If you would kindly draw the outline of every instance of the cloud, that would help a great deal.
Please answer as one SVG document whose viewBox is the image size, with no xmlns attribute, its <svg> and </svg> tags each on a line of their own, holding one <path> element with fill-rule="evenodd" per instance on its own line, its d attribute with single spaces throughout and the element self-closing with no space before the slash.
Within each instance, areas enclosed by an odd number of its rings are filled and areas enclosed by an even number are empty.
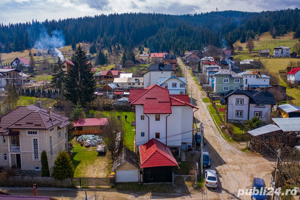
<svg viewBox="0 0 300 200">
<path fill-rule="evenodd" d="M 78 5 L 87 4 L 90 8 L 94 8 L 98 10 L 102 10 L 107 9 L 107 7 L 109 4 L 110 3 L 109 0 L 71 0 L 71 3 L 75 3 L 73 4 Z"/>
<path fill-rule="evenodd" d="M 131 8 L 135 8 L 134 9 L 138 8 L 137 4 L 133 1 L 131 1 Z"/>
</svg>

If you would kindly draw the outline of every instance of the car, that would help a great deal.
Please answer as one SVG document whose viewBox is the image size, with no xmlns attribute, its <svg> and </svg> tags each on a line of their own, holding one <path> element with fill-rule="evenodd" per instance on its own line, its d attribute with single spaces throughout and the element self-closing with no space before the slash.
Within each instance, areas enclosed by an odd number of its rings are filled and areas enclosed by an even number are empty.
<svg viewBox="0 0 300 200">
<path fill-rule="evenodd" d="M 205 170 L 205 183 L 206 187 L 213 188 L 218 188 L 218 183 L 217 172 L 214 170 Z"/>
<path fill-rule="evenodd" d="M 254 200 L 267 200 L 267 194 L 262 192 L 265 190 L 266 186 L 264 180 L 265 179 L 259 178 L 254 178 L 253 180 L 252 187 L 253 191 L 252 189 L 252 194 L 251 199 Z M 260 191 L 256 193 L 255 192 L 255 191 Z"/>
<path fill-rule="evenodd" d="M 195 135 L 196 145 L 201 145 L 201 137 L 199 132 L 198 131 Z M 206 143 L 206 141 L 204 137 L 203 138 L 203 145 L 207 144 Z"/>
<path fill-rule="evenodd" d="M 209 168 L 211 166 L 210 157 L 208 152 L 203 152 L 203 167 L 205 168 Z"/>
</svg>

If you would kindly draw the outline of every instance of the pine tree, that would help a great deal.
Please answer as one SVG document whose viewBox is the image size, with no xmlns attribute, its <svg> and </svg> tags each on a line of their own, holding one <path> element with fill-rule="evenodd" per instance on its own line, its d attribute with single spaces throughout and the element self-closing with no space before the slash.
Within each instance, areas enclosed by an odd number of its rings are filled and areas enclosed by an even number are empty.
<svg viewBox="0 0 300 200">
<path fill-rule="evenodd" d="M 107 63 L 107 59 L 105 55 L 101 50 L 101 48 L 96 57 L 96 65 L 103 65 Z"/>
<path fill-rule="evenodd" d="M 63 94 L 63 85 L 65 80 L 66 74 L 64 70 L 63 71 L 63 66 L 61 61 L 59 57 L 58 58 L 57 62 L 54 66 L 53 72 L 54 72 L 53 76 L 52 77 L 51 86 L 54 88 L 59 89 Z"/>
<path fill-rule="evenodd" d="M 41 155 L 41 163 L 42 177 L 50 177 L 49 168 L 48 162 L 47 155 L 45 151 L 43 151 Z"/>
<path fill-rule="evenodd" d="M 35 66 L 35 62 L 32 51 L 30 54 L 30 64 L 29 64 L 31 69 L 34 70 Z"/>
<path fill-rule="evenodd" d="M 70 158 L 69 154 L 65 151 L 61 151 L 57 156 L 55 161 L 55 165 L 53 169 L 52 177 L 57 180 L 61 180 L 60 181 L 64 180 L 68 178 L 72 178 L 74 174 L 74 167 Z"/>
<path fill-rule="evenodd" d="M 300 38 L 300 25 L 299 25 L 296 30 L 295 33 L 294 37 L 296 38 Z"/>
<path fill-rule="evenodd" d="M 76 44 L 74 36 L 72 39 L 72 43 L 71 46 L 73 51 L 77 50 L 76 49 Z"/>
<path fill-rule="evenodd" d="M 96 50 L 96 46 L 94 44 L 90 47 L 89 52 L 91 54 L 93 54 L 97 52 Z"/>
<path fill-rule="evenodd" d="M 95 81 L 93 72 L 91 71 L 91 67 L 87 64 L 88 60 L 86 56 L 86 54 L 82 49 L 81 45 L 79 45 L 75 53 L 72 58 L 72 62 L 74 63 L 74 66 L 71 66 L 66 77 L 65 82 L 64 89 L 65 87 L 66 93 L 63 95 L 65 96 L 67 100 L 69 100 L 75 105 L 76 105 L 78 101 L 83 107 L 85 107 L 87 103 L 91 102 L 95 99 L 94 94 L 96 86 L 96 81 Z"/>
</svg>

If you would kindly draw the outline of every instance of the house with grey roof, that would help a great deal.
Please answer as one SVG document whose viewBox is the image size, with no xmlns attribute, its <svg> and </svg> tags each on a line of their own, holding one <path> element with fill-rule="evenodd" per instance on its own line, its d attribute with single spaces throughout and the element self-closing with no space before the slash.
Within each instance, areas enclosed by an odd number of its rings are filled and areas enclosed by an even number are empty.
<svg viewBox="0 0 300 200">
<path fill-rule="evenodd" d="M 214 92 L 218 94 L 223 94 L 231 90 L 233 90 L 242 89 L 243 85 L 242 78 L 243 77 L 230 70 L 224 69 L 220 69 L 217 73 L 213 74 L 212 77 L 214 81 L 213 83 L 214 87 Z"/>
<path fill-rule="evenodd" d="M 259 71 L 255 70 L 254 71 L 248 70 L 237 74 L 243 77 L 243 90 L 253 89 L 262 88 L 267 89 L 273 87 L 270 85 L 270 81 L 271 77 L 264 74 Z"/>
<path fill-rule="evenodd" d="M 162 77 L 158 79 L 157 85 L 161 86 L 169 90 L 169 94 L 185 94 L 186 90 L 187 80 L 183 77 L 177 77 L 174 75 L 170 76 L 172 77 Z"/>
<path fill-rule="evenodd" d="M 290 57 L 290 47 L 282 46 L 277 46 L 279 47 L 275 47 L 273 51 L 273 57 Z"/>
<path fill-rule="evenodd" d="M 287 118 L 300 117 L 300 108 L 297 106 L 289 104 L 282 104 L 284 105 L 279 105 L 278 108 L 280 112 L 282 117 L 285 118 Z"/>
<path fill-rule="evenodd" d="M 41 155 L 42 151 L 46 151 L 48 159 L 49 168 L 51 174 L 53 169 L 56 157 L 60 151 L 68 150 L 68 125 L 71 124 L 68 118 L 51 111 L 51 107 L 48 111 L 34 105 L 28 106 L 21 106 L 1 117 L 0 126 L 0 135 L 1 139 L 0 146 L 0 168 L 17 168 L 22 170 L 40 173 L 41 167 Z"/>
<path fill-rule="evenodd" d="M 159 64 L 151 64 L 148 69 L 148 72 L 143 75 L 144 87 L 144 88 L 148 88 L 147 87 L 157 83 L 158 79 L 162 77 L 172 77 L 170 76 L 174 73 L 174 69 L 173 65 L 168 65 L 161 63 Z"/>
<path fill-rule="evenodd" d="M 221 100 L 221 103 L 226 105 L 227 113 L 226 117 L 226 121 L 232 123 L 241 123 L 251 119 L 255 116 L 261 118 L 265 122 L 270 122 L 271 118 L 271 114 L 272 106 L 276 104 L 275 99 L 273 94 L 267 91 L 249 90 L 241 90 L 233 90 L 228 92 L 224 94 L 224 99 Z"/>
</svg>

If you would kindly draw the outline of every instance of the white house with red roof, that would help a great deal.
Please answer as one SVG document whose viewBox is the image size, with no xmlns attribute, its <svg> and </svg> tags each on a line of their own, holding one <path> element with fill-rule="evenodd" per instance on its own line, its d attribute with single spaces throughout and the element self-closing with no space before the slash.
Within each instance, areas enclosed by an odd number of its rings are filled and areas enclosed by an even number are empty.
<svg viewBox="0 0 300 200">
<path fill-rule="evenodd" d="M 294 68 L 290 71 L 287 73 L 287 80 L 292 83 L 297 83 L 297 85 L 300 81 L 300 67 L 295 67 L 297 68 Z"/>
<path fill-rule="evenodd" d="M 17 67 L 21 65 L 27 67 L 31 66 L 30 65 L 30 60 L 27 58 L 18 57 L 16 58 L 12 61 L 11 66 L 16 67 Z"/>
<path fill-rule="evenodd" d="M 131 105 L 135 107 L 136 127 L 135 143 L 137 147 L 145 143 L 154 138 L 166 145 L 170 147 L 174 150 L 178 150 L 179 156 L 182 146 L 192 145 L 193 137 L 193 123 L 194 111 L 198 108 L 190 104 L 188 95 L 182 94 L 170 94 L 168 89 L 162 87 L 155 84 L 144 89 L 134 89 L 130 90 L 129 100 Z"/>
</svg>

